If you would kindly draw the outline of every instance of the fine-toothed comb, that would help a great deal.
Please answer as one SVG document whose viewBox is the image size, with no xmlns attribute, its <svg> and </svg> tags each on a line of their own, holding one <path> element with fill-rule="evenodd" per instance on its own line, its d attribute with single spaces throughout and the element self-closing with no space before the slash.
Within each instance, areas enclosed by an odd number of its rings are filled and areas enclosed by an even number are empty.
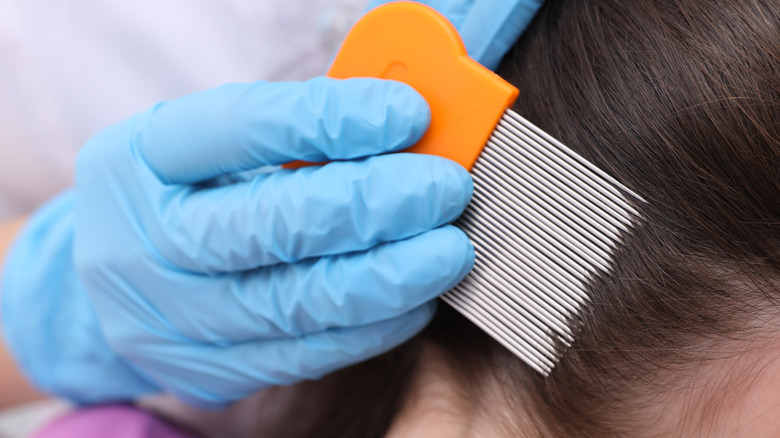
<svg viewBox="0 0 780 438">
<path fill-rule="evenodd" d="M 327 75 L 334 78 L 371 77 L 399 80 L 413 86 L 429 103 L 432 113 L 430 127 L 420 142 L 406 151 L 433 154 L 452 159 L 472 172 L 475 190 L 470 205 L 456 223 L 471 238 L 477 254 L 473 271 L 442 298 L 537 371 L 548 376 L 557 362 L 556 344 L 570 345 L 574 338 L 571 321 L 577 321 L 583 305 L 587 302 L 586 283 L 600 272 L 609 272 L 613 250 L 638 213 L 631 205 L 643 200 L 590 163 L 509 109 L 518 95 L 518 90 L 468 56 L 458 33 L 448 20 L 431 8 L 414 2 L 396 2 L 375 8 L 353 26 Z"/>
</svg>

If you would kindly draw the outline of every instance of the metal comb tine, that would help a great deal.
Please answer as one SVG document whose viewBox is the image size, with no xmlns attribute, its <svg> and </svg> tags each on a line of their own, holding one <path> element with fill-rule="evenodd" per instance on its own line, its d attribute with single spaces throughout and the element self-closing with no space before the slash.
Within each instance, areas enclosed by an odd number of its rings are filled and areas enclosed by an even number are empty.
<svg viewBox="0 0 780 438">
<path fill-rule="evenodd" d="M 547 180 L 566 193 L 591 202 L 600 209 L 606 211 L 615 210 L 624 211 L 634 209 L 626 201 L 624 196 L 615 194 L 610 191 L 601 190 L 597 183 L 601 182 L 599 177 L 586 169 L 573 169 L 565 163 L 560 162 L 553 153 L 555 147 L 536 136 L 531 132 L 518 129 L 513 125 L 499 123 L 491 138 L 498 141 L 502 142 L 506 152 L 514 158 L 513 163 L 525 163 L 529 166 L 553 177 Z"/>
<path fill-rule="evenodd" d="M 487 310 L 483 302 L 471 290 L 476 287 L 466 279 L 463 287 L 469 287 L 468 293 L 464 294 L 456 288 L 449 296 L 453 296 L 474 313 L 479 314 L 485 313 L 491 317 L 487 320 L 504 334 L 511 338 L 515 338 L 511 335 L 516 332 L 509 327 L 517 326 L 517 330 L 522 332 L 518 344 L 524 345 L 534 351 L 538 350 L 547 351 L 554 345 L 550 342 L 550 335 L 537 325 L 536 321 L 530 321 L 525 317 L 528 315 L 519 313 L 513 316 L 521 322 L 508 322 L 500 315 Z"/>
<path fill-rule="evenodd" d="M 498 199 L 482 200 L 482 194 L 475 193 L 471 202 L 475 209 L 486 211 L 485 218 L 493 225 L 508 235 L 523 236 L 533 241 L 535 247 L 558 265 L 572 271 L 571 274 L 575 276 L 582 276 L 587 272 L 581 265 L 585 263 L 599 265 L 598 261 L 582 252 L 578 247 L 551 238 L 547 239 L 541 237 L 543 232 L 550 233 L 550 229 L 543 231 L 539 226 L 517 217 L 518 213 L 510 208 L 507 204 Z M 509 215 L 511 220 L 501 221 L 498 215 L 499 211 Z M 493 211 L 492 215 L 489 211 Z"/>
<path fill-rule="evenodd" d="M 500 190 L 511 193 L 520 201 L 522 206 L 527 207 L 541 216 L 549 224 L 565 225 L 573 230 L 568 235 L 581 241 L 585 246 L 598 247 L 607 255 L 611 249 L 604 243 L 614 239 L 614 235 L 598 229 L 586 221 L 582 221 L 579 217 L 574 217 L 560 204 L 554 204 L 544 198 L 544 193 L 536 193 L 535 189 L 524 184 L 518 184 L 513 181 L 505 181 L 501 174 L 504 170 L 498 169 L 488 157 L 481 157 L 472 170 L 473 175 L 481 178 L 487 181 L 491 181 L 491 175 L 499 175 L 495 179 L 499 179 L 505 183 L 500 186 Z"/>
<path fill-rule="evenodd" d="M 507 318 L 508 313 L 502 312 L 492 301 L 486 301 L 479 295 L 473 294 L 469 294 L 468 299 L 479 309 L 492 316 L 494 324 L 501 329 L 507 336 L 517 336 L 522 338 L 532 348 L 536 350 L 547 351 L 554 348 L 551 338 L 548 334 L 537 321 L 527 319 L 527 312 L 522 313 L 518 312 L 514 314 L 512 319 Z M 476 288 L 473 284 L 469 288 Z"/>
<path fill-rule="evenodd" d="M 563 320 L 567 320 L 569 316 L 576 313 L 587 297 L 577 295 L 577 291 L 569 288 L 562 289 L 546 287 L 533 278 L 534 274 L 524 270 L 511 275 L 504 271 L 505 263 L 495 260 L 495 255 L 491 253 L 481 240 L 475 239 L 474 245 L 477 253 L 485 262 L 480 262 L 474 278 L 487 278 L 495 288 L 494 294 L 504 296 L 506 300 L 521 303 L 529 301 L 541 306 L 553 315 L 558 315 Z"/>
<path fill-rule="evenodd" d="M 488 267 L 477 260 L 474 269 L 481 273 L 474 279 L 487 283 L 484 287 L 489 289 L 484 298 L 488 299 L 492 296 L 513 309 L 520 311 L 518 307 L 526 308 L 544 324 L 548 327 L 552 327 L 558 334 L 569 340 L 573 340 L 573 334 L 565 322 L 572 313 L 562 308 L 552 308 L 534 292 L 520 283 L 515 282 L 510 285 L 505 277 L 498 275 L 492 275 Z M 502 290 L 514 290 L 522 292 L 510 295 Z"/>
<path fill-rule="evenodd" d="M 550 329 L 540 320 L 525 309 L 512 315 L 494 301 L 486 298 L 481 294 L 470 293 L 468 298 L 489 314 L 494 316 L 502 325 L 508 329 L 512 329 L 525 337 L 526 341 L 538 348 L 545 349 L 553 349 L 554 345 L 550 335 Z M 471 286 L 471 289 L 477 289 L 482 286 L 470 280 L 465 280 L 464 286 Z"/>
<path fill-rule="evenodd" d="M 443 300 L 449 304 L 477 326 L 485 332 L 490 334 L 492 338 L 537 372 L 545 376 L 549 375 L 552 369 L 553 365 L 549 365 L 537 355 L 531 346 L 525 345 L 524 346 L 518 345 L 517 341 L 521 339 L 515 336 L 507 335 L 502 332 L 479 314 L 471 311 L 470 309 L 455 299 L 451 298 L 443 298 Z"/>
<path fill-rule="evenodd" d="M 550 176 L 545 179 L 550 188 L 555 187 L 559 194 L 564 193 L 582 203 L 590 203 L 594 206 L 593 213 L 619 211 L 628 218 L 629 213 L 625 212 L 627 205 L 622 199 L 607 191 L 603 191 L 593 188 L 594 182 L 590 179 L 596 176 L 589 172 L 572 169 L 559 161 L 555 161 L 549 156 L 552 145 L 548 143 L 544 144 L 537 143 L 528 133 L 499 124 L 493 135 L 495 139 L 502 143 L 503 151 L 513 156 L 515 160 L 511 163 L 524 167 L 538 169 Z M 600 214 L 601 218 L 608 220 L 615 226 L 622 228 L 626 221 L 620 221 L 607 215 Z M 517 147 L 521 143 L 524 147 Z"/>
<path fill-rule="evenodd" d="M 581 222 L 586 223 L 591 227 L 599 230 L 603 235 L 611 237 L 619 234 L 628 228 L 629 218 L 627 214 L 622 211 L 616 211 L 604 212 L 592 199 L 585 199 L 580 196 L 566 193 L 563 189 L 550 182 L 552 176 L 537 171 L 541 170 L 529 166 L 525 163 L 510 161 L 514 158 L 507 156 L 501 156 L 506 152 L 495 147 L 491 147 L 491 151 L 484 155 L 486 162 L 499 168 L 509 177 L 500 179 L 511 184 L 525 184 L 546 199 L 550 205 L 559 206 L 558 210 L 565 209 L 567 217 L 578 217 Z M 606 219 L 607 215 L 618 217 L 625 222 L 621 222 L 616 219 Z M 488 145 L 492 146 L 499 144 L 492 139 Z"/>
<path fill-rule="evenodd" d="M 575 237 L 584 230 L 575 223 L 571 224 L 558 220 L 546 213 L 544 207 L 536 205 L 531 198 L 519 198 L 513 189 L 509 189 L 501 191 L 490 180 L 485 177 L 481 169 L 477 168 L 474 172 L 474 197 L 478 202 L 489 199 L 496 203 L 507 205 L 502 210 L 508 213 L 507 222 L 524 222 L 530 227 L 537 229 L 544 240 L 552 245 L 565 247 L 583 258 L 591 261 L 608 259 L 611 248 L 605 243 L 587 245 L 590 241 L 584 241 Z"/>
<path fill-rule="evenodd" d="M 562 324 L 568 328 L 565 331 L 556 335 L 558 331 L 535 315 L 527 311 L 529 310 L 524 308 L 523 312 L 517 315 L 527 322 L 519 326 L 511 325 L 506 326 L 506 332 L 514 332 L 527 326 L 536 333 L 546 339 L 545 345 L 553 347 L 553 334 L 562 341 L 568 344 L 568 339 L 571 339 L 571 331 L 566 324 L 570 318 L 576 314 L 559 314 L 555 320 L 557 325 Z M 452 292 L 459 288 L 461 292 L 468 291 L 465 298 L 472 299 L 471 291 L 481 287 L 485 293 L 489 293 L 491 286 L 483 272 L 476 275 L 470 275 L 457 287 Z M 493 318 L 493 323 L 501 326 L 505 323 Z M 548 350 L 546 354 L 550 355 L 552 350 Z"/>
<path fill-rule="evenodd" d="M 462 308 L 464 308 L 469 312 L 471 316 L 489 324 L 506 339 L 510 341 L 517 349 L 525 351 L 528 354 L 533 354 L 541 362 L 545 362 L 551 358 L 543 352 L 550 351 L 548 347 L 540 348 L 529 341 L 529 335 L 523 335 L 519 336 L 504 323 L 493 315 L 486 313 L 485 309 L 477 302 L 471 294 L 464 294 L 459 291 L 455 290 L 447 296 L 455 299 Z M 533 327 L 533 324 L 526 321 L 517 325 L 520 327 Z"/>
<path fill-rule="evenodd" d="M 484 249 L 492 249 L 491 255 L 507 267 L 515 267 L 522 264 L 524 268 L 523 272 L 529 273 L 533 272 L 538 275 L 537 279 L 549 286 L 553 290 L 575 290 L 580 287 L 580 280 L 575 278 L 569 279 L 564 277 L 558 272 L 550 268 L 544 261 L 539 259 L 531 248 L 523 247 L 511 247 L 504 245 L 497 241 L 499 238 L 496 234 L 489 231 L 488 227 L 481 227 L 473 228 L 474 223 L 468 216 L 464 219 L 471 222 L 470 231 L 474 231 L 474 238 L 482 240 Z M 584 294 L 568 295 L 574 308 L 583 301 Z"/>
<path fill-rule="evenodd" d="M 571 220 L 575 220 L 589 225 L 597 231 L 594 233 L 608 236 L 612 236 L 619 233 L 620 228 L 597 217 L 589 217 L 578 211 L 569 209 L 573 205 L 579 205 L 581 209 L 583 205 L 559 190 L 552 189 L 543 181 L 547 176 L 537 174 L 535 170 L 530 168 L 524 163 L 515 163 L 513 157 L 504 154 L 496 139 L 492 138 L 488 141 L 488 146 L 480 157 L 479 164 L 487 169 L 488 167 L 492 168 L 492 172 L 499 172 L 493 177 L 512 187 L 523 188 L 547 200 L 550 205 L 560 205 L 568 209 L 559 211 Z"/>
<path fill-rule="evenodd" d="M 450 296 L 459 304 L 460 308 L 466 311 L 466 315 L 471 319 L 493 327 L 501 342 L 512 346 L 523 353 L 526 358 L 530 358 L 536 365 L 545 369 L 550 369 L 554 366 L 555 356 L 555 349 L 539 349 L 528 342 L 524 336 L 518 336 L 513 331 L 488 314 L 477 304 L 471 300 L 469 295 L 464 294 L 457 292 Z"/>
<path fill-rule="evenodd" d="M 641 196 L 631 190 L 601 169 L 535 125 L 515 112 L 510 109 L 503 114 L 502 120 L 515 126 L 522 126 L 554 146 L 554 153 L 561 161 L 565 162 L 574 167 L 584 167 L 602 179 L 602 183 L 597 184 L 599 188 L 609 191 L 620 197 L 624 197 L 627 195 L 641 202 L 646 202 Z M 639 214 L 633 210 L 633 214 Z"/>
<path fill-rule="evenodd" d="M 571 313 L 550 312 L 532 299 L 535 295 L 531 293 L 522 293 L 511 296 L 497 291 L 498 288 L 516 289 L 513 286 L 503 282 L 503 278 L 490 275 L 487 271 L 482 271 L 482 275 L 475 277 L 471 283 L 477 294 L 484 300 L 493 300 L 499 308 L 503 309 L 506 318 L 512 318 L 514 313 L 525 313 L 529 319 L 538 319 L 538 326 L 547 329 L 551 329 L 559 335 L 573 341 L 571 329 L 565 323 Z"/>
<path fill-rule="evenodd" d="M 573 215 L 599 229 L 606 235 L 615 235 L 626 228 L 622 225 L 616 225 L 611 221 L 605 220 L 600 216 L 595 214 L 593 204 L 583 200 L 581 196 L 565 192 L 548 181 L 550 176 L 539 173 L 538 169 L 534 169 L 527 166 L 522 157 L 513 157 L 505 155 L 513 153 L 506 148 L 498 148 L 502 141 L 494 136 L 488 143 L 491 147 L 482 154 L 480 158 L 500 167 L 507 177 L 515 181 L 529 184 L 545 196 L 560 205 L 565 206 L 567 215 Z"/>
<path fill-rule="evenodd" d="M 518 302 L 530 300 L 543 308 L 549 313 L 554 315 L 559 314 L 569 315 L 577 311 L 582 302 L 582 297 L 559 297 L 555 289 L 548 289 L 551 293 L 550 295 L 538 293 L 542 285 L 533 279 L 534 274 L 529 272 L 525 269 L 521 272 L 515 272 L 511 275 L 503 270 L 505 264 L 499 260 L 494 260 L 495 256 L 489 253 L 482 240 L 477 237 L 475 241 L 475 249 L 482 256 L 491 260 L 480 261 L 478 272 L 486 277 L 490 277 L 500 284 L 495 284 L 497 294 L 501 294 L 511 301 Z M 502 266 L 497 267 L 489 264 L 493 262 Z M 515 292 L 522 292 L 521 295 Z"/>
<path fill-rule="evenodd" d="M 564 290 L 568 290 L 568 288 L 559 284 L 554 284 L 548 279 L 531 267 L 536 266 L 536 263 L 530 260 L 523 262 L 525 255 L 520 252 L 509 256 L 516 259 L 521 263 L 507 263 L 505 258 L 492 253 L 488 254 L 502 259 L 502 264 L 508 267 L 512 267 L 518 270 L 522 269 L 522 273 L 526 274 L 525 280 L 533 284 L 537 289 L 549 291 Z M 484 237 L 479 231 L 472 228 L 470 237 L 474 245 L 485 252 L 488 238 Z M 574 311 L 583 300 L 573 298 L 568 295 L 546 295 L 552 297 L 566 298 L 566 302 L 560 302 L 566 307 L 570 307 Z"/>
<path fill-rule="evenodd" d="M 517 312 L 514 306 L 519 306 L 526 311 L 530 311 L 536 308 L 536 306 L 530 306 L 527 304 L 535 304 L 532 299 L 536 294 L 532 292 L 525 293 L 529 288 L 511 288 L 508 290 L 515 293 L 512 295 L 505 293 L 497 292 L 496 288 L 501 287 L 501 278 L 492 275 L 490 271 L 483 269 L 479 275 L 472 276 L 471 283 L 483 285 L 486 293 L 490 293 L 492 298 L 496 303 L 500 303 L 502 309 L 506 309 L 506 311 Z M 545 331 L 555 332 L 568 338 L 570 337 L 571 331 L 566 325 L 578 311 L 573 311 L 569 312 L 564 310 L 564 312 L 559 312 L 539 314 L 535 316 L 538 320 L 540 325 Z M 506 303 L 515 303 L 507 307 Z"/>
<path fill-rule="evenodd" d="M 597 184 L 598 187 L 613 193 L 621 198 L 624 196 L 621 191 L 642 202 L 646 202 L 643 198 L 628 188 L 598 167 L 591 163 L 581 156 L 541 129 L 536 126 L 509 108 L 504 114 L 501 120 L 516 126 L 522 126 L 526 128 L 542 139 L 555 146 L 555 155 L 562 161 L 573 167 L 585 167 L 604 181 L 604 183 Z M 634 215 L 638 215 L 638 212 L 629 204 L 629 208 Z"/>
<path fill-rule="evenodd" d="M 571 265 L 565 263 L 561 264 L 554 259 L 546 255 L 543 249 L 525 234 L 519 234 L 515 236 L 508 234 L 509 230 L 485 212 L 472 209 L 468 214 L 464 214 L 464 220 L 468 219 L 472 224 L 489 225 L 478 228 L 486 233 L 488 239 L 509 254 L 522 253 L 533 262 L 540 263 L 550 267 L 544 272 L 555 271 L 554 277 L 559 279 L 559 281 L 567 283 L 571 285 L 578 284 L 582 276 L 571 272 Z M 517 238 L 512 239 L 503 236 L 512 236 Z"/>
<path fill-rule="evenodd" d="M 497 286 L 496 293 L 505 296 L 510 301 L 520 301 L 524 299 L 529 299 L 546 309 L 550 314 L 561 314 L 568 315 L 577 311 L 578 307 L 582 300 L 565 297 L 560 297 L 554 289 L 547 289 L 551 294 L 538 294 L 541 287 L 533 278 L 529 279 L 529 275 L 533 277 L 534 273 L 529 273 L 524 270 L 513 275 L 493 267 L 488 263 L 479 262 L 477 271 L 479 275 L 490 276 L 503 283 Z M 479 252 L 480 257 L 493 258 L 484 246 L 484 242 L 480 238 L 475 237 L 475 251 Z M 506 292 L 519 292 L 523 294 L 510 294 Z M 500 289 L 499 286 L 505 286 L 510 286 L 505 289 Z M 506 268 L 502 262 L 500 269 Z"/>
<path fill-rule="evenodd" d="M 493 279 L 492 283 L 498 288 L 502 284 L 497 284 L 499 279 L 510 284 L 511 288 L 494 291 L 494 293 L 505 295 L 506 299 L 518 302 L 530 300 L 544 306 L 552 315 L 563 315 L 561 319 L 566 320 L 571 315 L 577 312 L 584 301 L 583 297 L 572 297 L 568 290 L 564 289 L 551 288 L 540 283 L 533 278 L 533 274 L 529 275 L 527 271 L 519 272 L 514 276 L 507 275 L 499 270 L 503 267 L 493 267 L 490 263 L 496 263 L 481 241 L 475 241 L 475 247 L 479 255 L 483 260 L 474 278 L 488 277 Z"/>
<path fill-rule="evenodd" d="M 522 337 L 506 333 L 503 329 L 496 325 L 494 321 L 487 317 L 483 309 L 468 301 L 468 296 L 461 294 L 452 294 L 443 299 L 452 304 L 477 325 L 495 336 L 495 339 L 519 357 L 524 358 L 528 364 L 537 370 L 537 371 L 546 375 L 551 371 L 554 366 L 554 361 L 543 353 L 548 350 L 540 350 L 532 346 Z"/>
<path fill-rule="evenodd" d="M 485 276 L 480 276 L 467 283 L 470 291 L 480 291 L 482 300 L 492 299 L 498 308 L 495 312 L 503 312 L 504 317 L 509 319 L 518 315 L 523 315 L 526 322 L 520 321 L 521 323 L 530 324 L 526 321 L 534 321 L 539 331 L 538 335 L 547 338 L 553 333 L 566 342 L 573 342 L 573 333 L 570 327 L 565 324 L 577 315 L 574 313 L 550 315 L 533 313 L 536 309 L 529 307 L 525 307 L 520 304 L 514 303 L 506 295 L 496 294 L 494 288 L 497 286 L 492 282 L 496 278 Z M 506 307 L 507 303 L 512 303 L 510 307 Z M 516 308 L 518 305 L 520 309 Z"/>
</svg>

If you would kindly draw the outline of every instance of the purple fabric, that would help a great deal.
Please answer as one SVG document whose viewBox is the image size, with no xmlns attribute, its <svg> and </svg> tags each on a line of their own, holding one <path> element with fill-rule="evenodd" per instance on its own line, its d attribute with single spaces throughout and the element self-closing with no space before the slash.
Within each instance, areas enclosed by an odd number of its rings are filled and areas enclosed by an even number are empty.
<svg viewBox="0 0 780 438">
<path fill-rule="evenodd" d="M 57 419 L 34 434 L 32 438 L 158 438 L 193 438 L 193 437 L 145 411 L 131 406 L 123 405 L 112 405 L 85 409 L 74 412 Z"/>
</svg>

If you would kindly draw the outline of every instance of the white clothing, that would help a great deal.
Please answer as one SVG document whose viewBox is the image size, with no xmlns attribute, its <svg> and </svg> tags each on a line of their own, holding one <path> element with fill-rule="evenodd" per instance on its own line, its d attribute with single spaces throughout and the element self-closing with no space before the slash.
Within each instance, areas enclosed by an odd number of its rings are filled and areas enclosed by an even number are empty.
<svg viewBox="0 0 780 438">
<path fill-rule="evenodd" d="M 0 3 L 0 219 L 28 212 L 48 198 L 72 184 L 75 156 L 81 145 L 98 130 L 151 106 L 158 101 L 209 88 L 227 82 L 246 82 L 258 80 L 300 80 L 323 74 L 345 33 L 366 5 L 367 0 L 135 0 L 131 2 L 112 0 L 7 0 Z"/>
</svg>

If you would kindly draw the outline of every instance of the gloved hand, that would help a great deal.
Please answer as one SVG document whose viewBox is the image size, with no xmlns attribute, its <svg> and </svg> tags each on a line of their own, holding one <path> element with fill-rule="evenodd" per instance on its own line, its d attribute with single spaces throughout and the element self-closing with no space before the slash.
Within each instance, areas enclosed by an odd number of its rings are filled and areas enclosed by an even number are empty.
<svg viewBox="0 0 780 438">
<path fill-rule="evenodd" d="M 488 68 L 495 70 L 503 57 L 527 27 L 545 0 L 414 0 L 433 7 L 447 17 L 458 30 L 470 56 Z M 370 8 L 395 0 L 370 0 Z"/>
<path fill-rule="evenodd" d="M 27 372 L 44 388 L 82 402 L 135 398 L 143 393 L 165 390 L 197 406 L 210 407 L 237 400 L 262 388 L 316 377 L 391 349 L 423 328 L 434 312 L 434 299 L 460 281 L 473 265 L 473 248 L 461 231 L 447 224 L 461 214 L 471 196 L 471 180 L 467 171 L 455 163 L 438 157 L 414 154 L 375 155 L 412 146 L 426 130 L 430 115 L 425 100 L 406 84 L 375 79 L 338 80 L 319 78 L 301 83 L 232 84 L 167 102 L 99 133 L 79 153 L 75 190 L 38 213 L 16 246 L 7 266 L 4 288 L 4 331 Z M 238 172 L 298 160 L 316 161 L 366 158 L 295 170 L 279 170 L 227 185 L 215 179 Z M 75 227 L 75 270 L 68 253 Z M 43 341 L 28 344 L 36 330 L 49 335 Z M 50 308 L 47 315 L 35 306 Z"/>
<path fill-rule="evenodd" d="M 428 109 L 418 95 L 402 84 L 372 80 L 337 81 L 318 79 L 307 83 L 230 85 L 163 104 L 96 135 L 80 156 L 76 187 L 37 211 L 7 258 L 3 279 L 3 333 L 24 370 L 41 388 L 81 403 L 127 400 L 165 389 L 198 406 L 219 406 L 268 385 L 314 377 L 387 350 L 420 330 L 432 315 L 432 298 L 448 289 L 469 271 L 474 255 L 466 238 L 445 223 L 459 214 L 470 195 L 470 179 L 457 165 L 436 157 L 399 154 L 264 175 L 249 171 L 237 176 L 234 172 L 295 159 L 316 160 L 368 156 L 412 145 L 425 129 Z M 520 30 L 498 25 L 498 11 L 514 12 L 518 23 L 530 21 L 533 10 L 493 4 L 494 10 L 476 8 L 491 1 L 432 2 L 460 26 L 471 55 L 484 63 L 496 65 Z M 486 32 L 496 51 L 468 43 L 479 30 Z M 483 11 L 491 14 L 479 25 Z"/>
</svg>

